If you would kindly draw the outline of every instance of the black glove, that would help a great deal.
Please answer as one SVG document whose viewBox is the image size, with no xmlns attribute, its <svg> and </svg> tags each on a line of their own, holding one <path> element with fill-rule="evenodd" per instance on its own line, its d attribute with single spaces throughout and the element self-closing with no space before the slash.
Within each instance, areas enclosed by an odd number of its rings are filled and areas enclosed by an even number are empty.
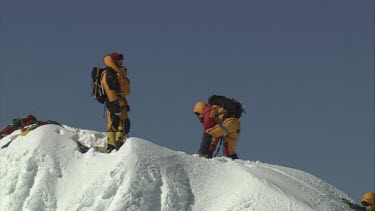
<svg viewBox="0 0 375 211">
<path fill-rule="evenodd" d="M 343 198 L 342 201 L 348 205 L 349 205 L 349 207 L 356 211 L 366 211 L 366 208 L 356 204 L 354 204 L 348 200 Z"/>
<path fill-rule="evenodd" d="M 130 112 L 130 107 L 126 99 L 127 98 L 124 98 L 125 104 L 125 108 L 127 112 Z"/>
<path fill-rule="evenodd" d="M 124 133 L 127 134 L 129 133 L 131 125 L 129 118 L 128 118 L 124 120 Z"/>
<path fill-rule="evenodd" d="M 205 157 L 208 157 L 209 150 L 212 139 L 212 136 L 209 134 L 208 133 L 204 133 L 202 137 L 201 145 L 199 151 L 200 154 L 205 155 Z"/>
<path fill-rule="evenodd" d="M 121 109 L 117 100 L 116 101 L 110 102 L 107 103 L 107 107 L 110 113 L 112 113 L 119 116 L 121 113 Z"/>
</svg>

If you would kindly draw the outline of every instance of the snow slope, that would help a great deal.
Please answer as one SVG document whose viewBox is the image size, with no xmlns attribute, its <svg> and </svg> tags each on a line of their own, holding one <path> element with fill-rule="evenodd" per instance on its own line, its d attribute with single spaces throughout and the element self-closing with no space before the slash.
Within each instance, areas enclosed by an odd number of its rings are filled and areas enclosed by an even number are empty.
<svg viewBox="0 0 375 211">
<path fill-rule="evenodd" d="M 340 198 L 350 198 L 343 192 L 312 175 L 302 171 L 264 163 L 240 160 L 235 161 L 225 158 L 216 158 L 209 160 L 192 155 L 174 151 L 154 144 L 148 141 L 137 138 L 129 138 L 122 148 L 109 154 L 104 154 L 91 149 L 85 154 L 78 153 L 76 142 L 78 141 L 86 145 L 105 145 L 105 133 L 87 130 L 72 128 L 68 126 L 46 125 L 34 130 L 24 137 L 19 136 L 7 148 L 0 150 L 0 210 L 141 210 L 216 210 L 242 210 L 269 211 L 346 210 L 351 210 L 341 202 Z M 0 141 L 1 147 L 20 131 L 16 131 Z"/>
</svg>

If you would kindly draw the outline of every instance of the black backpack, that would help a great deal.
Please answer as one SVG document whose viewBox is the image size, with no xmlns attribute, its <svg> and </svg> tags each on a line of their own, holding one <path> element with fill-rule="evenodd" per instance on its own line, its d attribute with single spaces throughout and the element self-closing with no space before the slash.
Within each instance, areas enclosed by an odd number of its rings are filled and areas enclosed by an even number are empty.
<svg viewBox="0 0 375 211">
<path fill-rule="evenodd" d="M 224 96 L 212 95 L 213 96 L 209 97 L 208 102 L 209 104 L 216 105 L 223 107 L 228 113 L 227 117 L 233 117 L 233 116 L 239 119 L 241 117 L 242 113 L 242 112 L 246 113 L 244 109 L 242 108 L 242 104 L 234 99 L 231 99 Z"/>
<path fill-rule="evenodd" d="M 92 79 L 92 90 L 91 94 L 93 98 L 95 98 L 98 102 L 102 104 L 107 100 L 107 96 L 101 84 L 101 80 L 103 73 L 106 69 L 105 68 L 101 68 L 98 66 L 93 68 L 91 73 Z"/>
</svg>

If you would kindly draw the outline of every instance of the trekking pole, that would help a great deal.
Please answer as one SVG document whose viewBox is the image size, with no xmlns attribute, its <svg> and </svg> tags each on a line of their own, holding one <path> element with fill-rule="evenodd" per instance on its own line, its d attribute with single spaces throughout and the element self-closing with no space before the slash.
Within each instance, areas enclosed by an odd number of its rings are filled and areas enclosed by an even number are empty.
<svg viewBox="0 0 375 211">
<path fill-rule="evenodd" d="M 11 137 L 10 136 L 10 141 L 6 143 L 6 144 L 1 147 L 1 149 L 7 148 L 12 142 L 14 140 L 20 135 L 21 135 L 21 133 L 16 135 L 15 135 Z"/>
<path fill-rule="evenodd" d="M 220 140 L 219 147 L 216 152 L 214 156 L 215 158 L 220 150 L 220 148 L 223 142 L 223 137 L 221 137 Z"/>
<path fill-rule="evenodd" d="M 127 113 L 126 107 L 124 107 L 123 110 L 124 114 L 123 123 L 123 127 L 124 141 L 129 137 L 129 135 L 125 133 L 125 123 L 126 125 L 125 116 L 125 110 Z M 129 134 L 129 131 L 128 132 Z"/>
<path fill-rule="evenodd" d="M 96 75 L 96 79 L 95 83 L 96 83 L 94 86 L 94 96 L 96 96 L 98 91 L 97 88 L 99 86 L 97 86 L 100 81 L 96 80 L 98 79 L 100 66 L 99 65 L 95 68 L 97 68 Z"/>
<path fill-rule="evenodd" d="M 123 123 L 123 128 L 124 140 L 125 142 L 127 134 L 125 134 L 125 106 L 123 109 L 123 115 L 122 113 L 123 117 L 123 121 L 122 119 Z"/>
<path fill-rule="evenodd" d="M 102 117 L 104 120 L 106 113 L 106 104 L 104 103 L 103 115 Z"/>
</svg>

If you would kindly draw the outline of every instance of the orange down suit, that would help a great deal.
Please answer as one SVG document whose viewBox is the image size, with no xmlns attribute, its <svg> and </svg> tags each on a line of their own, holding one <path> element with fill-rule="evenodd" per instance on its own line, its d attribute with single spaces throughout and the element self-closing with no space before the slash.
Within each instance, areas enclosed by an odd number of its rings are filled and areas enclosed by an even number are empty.
<svg viewBox="0 0 375 211">
<path fill-rule="evenodd" d="M 107 55 L 104 59 L 104 63 L 107 69 L 103 74 L 102 78 L 101 83 L 107 95 L 109 102 L 113 102 L 117 100 L 122 111 L 123 111 L 120 116 L 120 122 L 118 127 L 113 127 L 113 119 L 112 119 L 109 111 L 107 111 L 108 124 L 107 125 L 107 131 L 123 131 L 124 127 L 123 123 L 128 117 L 128 111 L 124 108 L 126 108 L 127 102 L 125 98 L 126 96 L 130 95 L 130 83 L 127 77 L 127 71 L 125 67 L 118 67 L 113 61 L 110 55 Z"/>
</svg>

